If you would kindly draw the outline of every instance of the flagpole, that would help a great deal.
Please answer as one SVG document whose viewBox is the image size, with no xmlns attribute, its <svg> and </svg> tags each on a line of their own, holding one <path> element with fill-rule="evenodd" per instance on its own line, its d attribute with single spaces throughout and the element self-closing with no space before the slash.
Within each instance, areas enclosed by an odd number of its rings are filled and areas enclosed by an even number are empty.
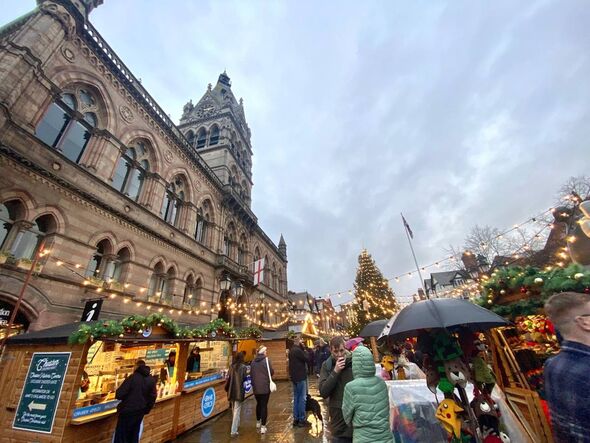
<svg viewBox="0 0 590 443">
<path fill-rule="evenodd" d="M 415 253 L 406 224 L 405 220 L 402 213 L 400 213 L 408 241 L 412 254 L 420 280 L 421 286 L 424 291 L 425 295 L 428 299 L 430 298 L 428 293 L 426 290 L 424 283 Z"/>
</svg>

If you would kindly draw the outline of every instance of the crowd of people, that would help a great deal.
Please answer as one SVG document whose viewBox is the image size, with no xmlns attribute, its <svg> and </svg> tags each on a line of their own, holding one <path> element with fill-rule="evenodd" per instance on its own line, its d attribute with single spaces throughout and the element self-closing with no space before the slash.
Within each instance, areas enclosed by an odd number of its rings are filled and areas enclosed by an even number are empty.
<svg viewBox="0 0 590 443">
<path fill-rule="evenodd" d="M 362 339 L 347 341 L 341 336 L 334 336 L 329 343 L 318 341 L 314 350 L 304 346 L 300 337 L 294 338 L 288 357 L 293 397 L 293 427 L 307 427 L 311 425 L 306 416 L 306 398 L 308 394 L 308 375 L 316 374 L 319 379 L 318 386 L 320 396 L 327 401 L 329 416 L 328 424 L 332 443 L 393 442 L 390 420 L 388 389 L 384 380 L 416 378 L 425 378 L 422 368 L 423 356 L 408 343 L 401 345 L 385 344 L 386 350 L 379 363 L 375 364 L 373 352 L 362 344 Z M 562 337 L 561 352 L 547 362 L 545 369 L 546 388 L 555 442 L 590 442 L 589 412 L 587 389 L 578 389 L 590 384 L 590 300 L 586 294 L 563 293 L 548 299 L 545 309 Z M 119 415 L 113 442 L 118 443 L 139 442 L 143 417 L 153 408 L 156 398 L 156 382 L 144 360 L 138 360 L 134 374 L 127 378 L 116 392 L 116 398 L 122 401 L 118 407 Z M 265 346 L 261 344 L 249 367 L 256 404 L 256 428 L 262 435 L 267 432 L 269 397 L 277 389 L 273 379 L 274 371 Z M 245 381 L 247 373 L 243 352 L 238 352 L 228 372 L 225 388 L 232 408 L 231 436 L 238 435 L 242 405 L 245 398 Z M 194 368 L 200 365 L 199 349 L 194 349 L 191 354 L 189 367 Z M 170 352 L 164 372 L 170 377 L 176 355 Z"/>
</svg>

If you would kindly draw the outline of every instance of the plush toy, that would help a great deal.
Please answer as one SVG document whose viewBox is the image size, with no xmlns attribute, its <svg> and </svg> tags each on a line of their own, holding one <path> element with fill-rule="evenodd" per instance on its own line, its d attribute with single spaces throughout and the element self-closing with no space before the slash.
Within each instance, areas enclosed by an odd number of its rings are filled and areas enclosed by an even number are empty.
<svg viewBox="0 0 590 443">
<path fill-rule="evenodd" d="M 445 398 L 438 406 L 435 417 L 441 422 L 445 430 L 451 435 L 457 438 L 461 438 L 461 417 L 457 414 L 464 411 L 453 399 Z"/>
<path fill-rule="evenodd" d="M 488 435 L 488 436 L 484 438 L 483 443 L 502 443 L 502 441 L 500 437 L 496 435 Z"/>
<path fill-rule="evenodd" d="M 428 389 L 433 393 L 436 394 L 436 390 L 437 386 L 439 383 L 440 379 L 440 375 L 438 371 L 435 367 L 430 366 L 426 368 L 426 377 Z"/>
<path fill-rule="evenodd" d="M 454 386 L 459 386 L 465 388 L 468 380 L 472 382 L 471 373 L 469 369 L 465 363 L 461 359 L 457 358 L 456 359 L 445 361 L 443 366 L 446 377 Z"/>
<path fill-rule="evenodd" d="M 488 393 L 490 393 L 494 386 L 496 381 L 495 376 L 493 372 L 487 363 L 480 357 L 473 357 L 472 361 L 474 377 L 476 383 L 480 389 L 484 390 Z"/>
<path fill-rule="evenodd" d="M 434 360 L 437 361 L 442 362 L 458 358 L 462 356 L 462 351 L 454 337 L 445 332 L 438 332 L 433 336 Z"/>
<path fill-rule="evenodd" d="M 503 432 L 500 432 L 500 438 L 502 442 L 503 443 L 510 443 L 511 441 L 508 435 Z"/>
<path fill-rule="evenodd" d="M 475 396 L 470 405 L 476 417 L 482 432 L 492 433 L 498 435 L 499 431 L 499 412 L 495 404 L 491 398 L 487 397 L 483 393 L 476 392 Z"/>
</svg>

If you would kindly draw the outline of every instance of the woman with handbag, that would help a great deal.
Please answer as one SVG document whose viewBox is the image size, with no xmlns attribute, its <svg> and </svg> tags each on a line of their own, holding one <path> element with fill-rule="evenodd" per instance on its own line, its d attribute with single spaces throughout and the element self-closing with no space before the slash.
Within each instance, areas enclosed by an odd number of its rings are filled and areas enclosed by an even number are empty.
<svg viewBox="0 0 590 443">
<path fill-rule="evenodd" d="M 231 430 L 231 436 L 237 436 L 240 420 L 241 407 L 245 397 L 244 380 L 246 373 L 246 368 L 244 364 L 244 354 L 240 351 L 235 357 L 234 361 L 229 369 L 228 378 L 225 385 L 225 390 L 228 395 L 228 399 L 232 407 L 233 412 Z"/>
<path fill-rule="evenodd" d="M 267 422 L 269 396 L 271 392 L 275 392 L 277 388 L 272 379 L 274 371 L 266 355 L 267 348 L 263 345 L 258 348 L 257 354 L 251 365 L 251 374 L 253 390 L 256 400 L 256 416 L 257 422 L 256 426 L 259 430 L 261 434 L 265 434 L 267 430 L 266 426 Z"/>
</svg>

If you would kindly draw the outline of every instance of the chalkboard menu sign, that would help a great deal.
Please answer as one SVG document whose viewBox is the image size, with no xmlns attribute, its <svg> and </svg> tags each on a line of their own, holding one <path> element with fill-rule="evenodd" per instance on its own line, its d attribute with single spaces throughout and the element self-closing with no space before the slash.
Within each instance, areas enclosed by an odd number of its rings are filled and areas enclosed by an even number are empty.
<svg viewBox="0 0 590 443">
<path fill-rule="evenodd" d="M 24 384 L 14 421 L 13 428 L 42 433 L 51 433 L 60 396 L 71 353 L 67 352 L 54 352 L 52 353 L 33 353 L 31 361 Z"/>
</svg>

